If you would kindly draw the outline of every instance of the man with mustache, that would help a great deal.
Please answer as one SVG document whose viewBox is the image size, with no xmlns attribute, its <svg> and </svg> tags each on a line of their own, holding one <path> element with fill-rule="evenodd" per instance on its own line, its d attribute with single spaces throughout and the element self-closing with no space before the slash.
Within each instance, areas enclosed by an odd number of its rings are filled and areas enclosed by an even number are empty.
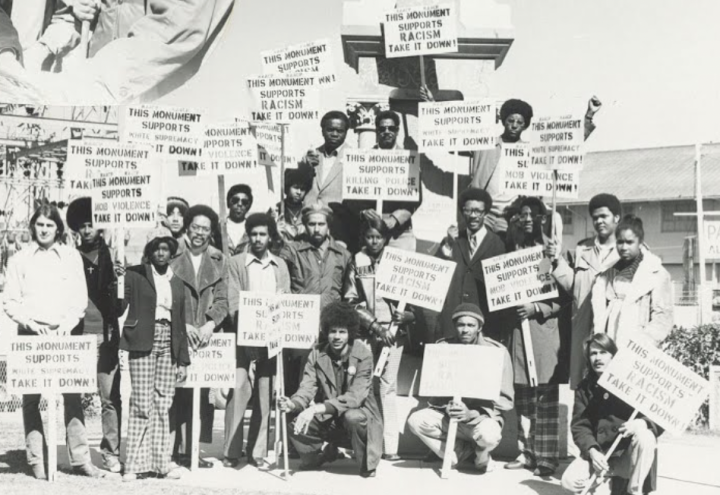
<svg viewBox="0 0 720 495">
<path fill-rule="evenodd" d="M 227 253 L 228 256 L 236 255 L 246 250 L 248 243 L 248 237 L 245 226 L 247 214 L 252 206 L 253 202 L 253 197 L 252 188 L 245 184 L 236 184 L 229 189 L 226 198 L 226 203 L 229 213 L 228 217 L 221 223 L 222 231 L 215 234 L 222 234 L 222 240 L 220 244 L 216 243 L 217 247 Z"/>
</svg>

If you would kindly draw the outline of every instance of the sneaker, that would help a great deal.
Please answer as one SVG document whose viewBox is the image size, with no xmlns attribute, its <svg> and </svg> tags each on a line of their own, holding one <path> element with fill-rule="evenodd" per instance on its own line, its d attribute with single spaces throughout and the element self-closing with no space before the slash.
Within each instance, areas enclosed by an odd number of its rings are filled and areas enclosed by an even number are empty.
<svg viewBox="0 0 720 495">
<path fill-rule="evenodd" d="M 34 475 L 35 479 L 42 480 L 47 480 L 47 476 L 45 468 L 42 462 L 40 462 L 40 463 L 32 465 L 33 477 Z"/>
<path fill-rule="evenodd" d="M 374 470 L 363 470 L 360 472 L 360 476 L 364 478 L 372 478 L 376 477 L 376 470 L 372 469 Z"/>
<path fill-rule="evenodd" d="M 73 466 L 73 473 L 77 475 L 84 476 L 92 478 L 104 478 L 106 475 L 106 473 L 100 470 L 91 463 L 87 463 L 80 466 Z"/>
<path fill-rule="evenodd" d="M 401 457 L 399 455 L 395 454 L 383 454 L 382 457 L 383 460 L 386 460 L 391 462 L 400 461 L 401 459 Z"/>
<path fill-rule="evenodd" d="M 176 480 L 180 479 L 189 471 L 183 467 L 177 467 L 170 470 L 161 477 L 165 479 Z"/>
<path fill-rule="evenodd" d="M 112 473 L 116 474 L 121 472 L 122 466 L 117 457 L 109 457 L 103 460 L 103 465 L 104 469 Z"/>
</svg>

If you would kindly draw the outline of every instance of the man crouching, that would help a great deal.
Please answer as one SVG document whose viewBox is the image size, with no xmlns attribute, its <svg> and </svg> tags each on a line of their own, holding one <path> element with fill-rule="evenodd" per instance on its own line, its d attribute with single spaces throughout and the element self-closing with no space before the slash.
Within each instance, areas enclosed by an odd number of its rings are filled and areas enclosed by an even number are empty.
<svg viewBox="0 0 720 495">
<path fill-rule="evenodd" d="M 360 476 L 373 478 L 382 453 L 383 431 L 382 417 L 373 392 L 373 358 L 370 349 L 360 341 L 356 341 L 359 325 L 357 314 L 352 306 L 343 302 L 334 302 L 327 305 L 321 313 L 321 333 L 319 342 L 309 355 L 299 389 L 291 398 L 280 397 L 279 404 L 283 411 L 297 415 L 293 423 L 290 438 L 301 458 L 300 470 L 319 469 L 323 463 L 334 460 L 332 453 L 336 445 L 347 445 L 349 440 L 360 468 Z M 321 450 L 324 440 L 329 443 L 330 449 Z M 314 403 L 316 397 L 323 402 Z"/>
<path fill-rule="evenodd" d="M 498 446 L 501 440 L 503 421 L 502 412 L 513 410 L 513 375 L 510 357 L 504 346 L 482 334 L 483 316 L 479 307 L 469 303 L 461 303 L 454 311 L 452 319 L 456 332 L 456 336 L 439 342 L 451 344 L 474 345 L 497 347 L 503 350 L 504 357 L 500 395 L 497 401 L 467 399 L 457 402 L 447 397 L 430 399 L 428 408 L 416 411 L 408 419 L 409 428 L 417 436 L 440 458 L 444 457 L 450 417 L 458 420 L 457 434 L 451 466 L 456 467 L 475 453 L 474 466 L 481 473 L 487 472 L 491 461 L 490 452 Z"/>
</svg>

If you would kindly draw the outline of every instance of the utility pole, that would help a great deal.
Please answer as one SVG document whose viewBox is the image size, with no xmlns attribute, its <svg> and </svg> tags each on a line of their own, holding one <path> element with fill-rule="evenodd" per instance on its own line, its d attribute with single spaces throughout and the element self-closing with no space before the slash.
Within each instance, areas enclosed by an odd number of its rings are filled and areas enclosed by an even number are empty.
<svg viewBox="0 0 720 495">
<path fill-rule="evenodd" d="M 702 189 L 701 168 L 701 144 L 697 143 L 695 147 L 695 186 L 697 225 L 697 246 L 699 266 L 699 276 L 698 299 L 700 311 L 700 325 L 705 323 L 706 286 L 707 280 L 706 281 L 705 248 L 705 239 L 703 199 Z"/>
</svg>

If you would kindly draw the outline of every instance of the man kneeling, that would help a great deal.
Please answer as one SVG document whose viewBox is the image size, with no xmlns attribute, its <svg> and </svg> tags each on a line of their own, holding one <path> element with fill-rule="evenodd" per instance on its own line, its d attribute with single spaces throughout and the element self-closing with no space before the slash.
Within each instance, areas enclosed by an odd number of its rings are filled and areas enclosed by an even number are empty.
<svg viewBox="0 0 720 495">
<path fill-rule="evenodd" d="M 348 436 L 360 469 L 362 477 L 373 477 L 382 453 L 383 431 L 382 417 L 373 392 L 373 358 L 370 349 L 360 341 L 355 341 L 359 327 L 359 320 L 353 307 L 343 302 L 334 302 L 327 305 L 321 313 L 321 331 L 320 342 L 311 352 L 305 365 L 303 378 L 298 390 L 291 398 L 283 397 L 279 399 L 280 408 L 286 412 L 296 414 L 290 438 L 302 460 L 300 470 L 318 469 L 323 463 L 336 459 L 329 453 L 334 451 L 337 445 L 347 444 Z M 326 440 L 330 447 L 321 452 L 321 447 Z M 316 398 L 322 402 L 315 404 Z"/>
<path fill-rule="evenodd" d="M 447 397 L 431 399 L 427 408 L 415 412 L 408 419 L 409 428 L 417 436 L 439 457 L 444 457 L 450 417 L 458 420 L 457 435 L 451 465 L 455 467 L 475 454 L 474 465 L 481 474 L 487 472 L 491 460 L 490 453 L 501 442 L 503 420 L 502 412 L 512 410 L 514 394 L 512 367 L 510 357 L 504 346 L 482 334 L 483 316 L 479 307 L 473 304 L 463 303 L 456 308 L 452 316 L 452 320 L 456 331 L 456 336 L 443 341 L 449 344 L 476 345 L 502 348 L 504 356 L 500 396 L 497 401 L 465 399 L 457 403 Z"/>
</svg>

